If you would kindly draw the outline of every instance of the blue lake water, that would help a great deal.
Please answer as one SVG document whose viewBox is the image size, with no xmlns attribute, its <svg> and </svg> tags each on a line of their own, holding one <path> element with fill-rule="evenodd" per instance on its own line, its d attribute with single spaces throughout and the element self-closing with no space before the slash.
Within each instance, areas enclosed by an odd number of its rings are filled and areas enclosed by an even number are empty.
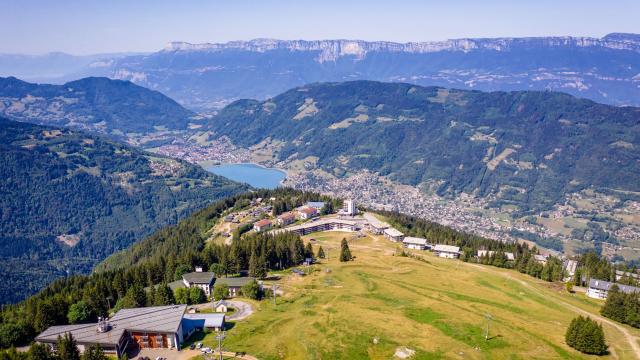
<svg viewBox="0 0 640 360">
<path fill-rule="evenodd" d="M 207 167 L 205 169 L 217 175 L 223 176 L 235 181 L 246 183 L 256 188 L 262 188 L 273 189 L 279 186 L 281 181 L 285 179 L 286 173 L 280 170 L 271 168 L 266 168 L 253 164 L 221 164 L 223 165 L 218 165 Z"/>
</svg>

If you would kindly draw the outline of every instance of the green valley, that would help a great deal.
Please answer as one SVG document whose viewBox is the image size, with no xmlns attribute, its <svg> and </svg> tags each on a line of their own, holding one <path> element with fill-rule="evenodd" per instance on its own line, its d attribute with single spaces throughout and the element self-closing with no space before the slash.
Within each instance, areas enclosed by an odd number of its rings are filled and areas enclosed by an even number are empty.
<svg viewBox="0 0 640 360">
<path fill-rule="evenodd" d="M 114 252 L 125 248 L 135 241 L 166 225 L 174 223 L 194 211 L 216 200 L 247 189 L 247 187 L 209 173 L 198 167 L 182 161 L 151 154 L 123 144 L 78 131 L 46 127 L 0 119 L 0 156 L 1 160 L 0 205 L 0 270 L 6 277 L 0 289 L 0 303 L 16 302 L 38 291 L 55 279 L 69 274 L 89 272 L 100 261 Z"/>
</svg>

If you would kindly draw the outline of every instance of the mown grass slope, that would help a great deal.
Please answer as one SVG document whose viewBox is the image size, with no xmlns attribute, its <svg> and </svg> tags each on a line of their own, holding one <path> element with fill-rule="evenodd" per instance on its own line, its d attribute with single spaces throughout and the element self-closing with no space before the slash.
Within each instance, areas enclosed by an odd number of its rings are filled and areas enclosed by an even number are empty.
<svg viewBox="0 0 640 360">
<path fill-rule="evenodd" d="M 415 359 L 572 359 L 589 358 L 564 345 L 564 333 L 569 323 L 581 310 L 597 315 L 601 303 L 585 297 L 584 293 L 568 294 L 557 284 L 549 284 L 513 271 L 437 258 L 428 253 L 422 253 L 423 260 L 395 255 L 396 246 L 381 237 L 373 236 L 350 241 L 351 250 L 357 259 L 347 263 L 338 262 L 339 242 L 343 237 L 352 238 L 350 233 L 331 232 L 311 234 L 304 239 L 314 238 L 314 250 L 321 244 L 330 258 L 315 266 L 312 274 L 303 278 L 285 273 L 280 281 L 285 294 L 274 308 L 272 301 L 262 301 L 252 317 L 232 325 L 224 344 L 224 348 L 248 353 L 264 359 L 390 359 L 398 347 L 406 346 L 416 351 Z M 626 339 L 617 328 L 604 323 L 607 340 L 610 345 L 611 358 L 636 359 Z M 489 341 L 484 340 L 487 313 L 492 316 Z M 211 333 L 205 339 L 205 343 L 213 346 L 215 341 Z M 625 328 L 635 336 L 640 335 L 638 330 Z"/>
</svg>

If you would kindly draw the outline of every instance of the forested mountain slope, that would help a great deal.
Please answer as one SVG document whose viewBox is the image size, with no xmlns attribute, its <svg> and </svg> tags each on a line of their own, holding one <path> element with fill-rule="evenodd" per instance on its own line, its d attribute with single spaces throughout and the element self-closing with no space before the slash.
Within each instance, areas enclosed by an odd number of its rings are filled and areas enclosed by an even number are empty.
<svg viewBox="0 0 640 360">
<path fill-rule="evenodd" d="M 640 108 L 608 106 L 556 92 L 519 91 L 515 92 L 482 92 L 418 86 L 409 84 L 356 81 L 341 83 L 319 83 L 296 88 L 266 101 L 240 100 L 224 108 L 212 121 L 212 129 L 219 136 L 227 136 L 236 144 L 247 147 L 261 142 L 273 150 L 278 160 L 312 159 L 316 166 L 338 176 L 362 169 L 372 170 L 402 183 L 423 186 L 442 195 L 455 195 L 461 192 L 473 193 L 491 200 L 497 205 L 516 205 L 522 213 L 548 208 L 562 200 L 565 194 L 591 187 L 640 192 L 640 182 L 634 180 L 640 175 Z"/>
<path fill-rule="evenodd" d="M 173 100 L 158 92 L 147 89 L 127 81 L 113 80 L 105 78 L 86 78 L 60 85 L 36 84 L 25 82 L 13 77 L 0 78 L 0 114 L 13 119 L 46 125 L 62 126 L 111 134 L 115 136 L 123 136 L 127 134 L 144 134 L 172 130 L 185 130 L 194 119 L 195 114 L 181 106 Z"/>
<path fill-rule="evenodd" d="M 150 154 L 122 144 L 77 131 L 39 126 L 0 118 L 0 192 L 0 270 L 4 275 L 4 280 L 0 286 L 0 303 L 18 301 L 66 273 L 88 272 L 99 261 L 159 228 L 176 222 L 181 218 L 215 200 L 245 190 L 245 186 L 211 174 L 196 166 L 181 161 Z"/>
</svg>

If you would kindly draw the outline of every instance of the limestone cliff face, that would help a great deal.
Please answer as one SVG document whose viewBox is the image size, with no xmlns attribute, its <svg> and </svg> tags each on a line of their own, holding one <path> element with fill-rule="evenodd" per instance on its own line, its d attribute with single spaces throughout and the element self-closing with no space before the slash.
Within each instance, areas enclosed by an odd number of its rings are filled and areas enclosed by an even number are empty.
<svg viewBox="0 0 640 360">
<path fill-rule="evenodd" d="M 400 43 L 379 41 L 373 42 L 358 40 L 318 40 L 314 41 L 296 40 L 258 39 L 247 41 L 235 41 L 224 43 L 213 43 L 193 44 L 185 42 L 172 42 L 166 45 L 163 51 L 167 52 L 188 51 L 218 51 L 234 49 L 255 52 L 264 52 L 276 50 L 304 51 L 319 52 L 315 60 L 321 63 L 327 61 L 334 61 L 343 56 L 355 56 L 362 59 L 370 52 L 385 52 L 421 54 L 445 51 L 458 51 L 467 52 L 479 50 L 507 51 L 514 48 L 590 47 L 597 47 L 640 52 L 640 36 L 633 34 L 614 33 L 601 38 L 579 37 L 542 37 L 520 38 L 466 39 L 453 39 L 444 41 Z"/>
</svg>

